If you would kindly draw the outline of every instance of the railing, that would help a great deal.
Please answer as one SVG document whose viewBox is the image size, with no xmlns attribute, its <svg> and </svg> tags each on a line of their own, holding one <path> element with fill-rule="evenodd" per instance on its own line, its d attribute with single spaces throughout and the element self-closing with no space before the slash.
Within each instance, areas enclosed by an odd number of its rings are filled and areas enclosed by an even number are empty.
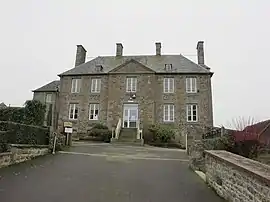
<svg viewBox="0 0 270 202">
<path fill-rule="evenodd" d="M 115 130 L 115 139 L 118 139 L 119 137 L 120 132 L 121 128 L 121 118 L 119 118 L 116 129 Z"/>
</svg>

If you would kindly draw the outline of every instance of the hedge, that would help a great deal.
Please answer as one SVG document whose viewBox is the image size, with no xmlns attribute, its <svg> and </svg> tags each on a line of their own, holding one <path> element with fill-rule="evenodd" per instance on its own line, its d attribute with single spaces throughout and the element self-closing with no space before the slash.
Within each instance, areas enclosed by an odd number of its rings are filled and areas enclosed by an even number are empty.
<svg viewBox="0 0 270 202">
<path fill-rule="evenodd" d="M 30 100 L 25 102 L 25 107 L 8 107 L 0 109 L 0 121 L 8 121 L 30 125 L 35 125 L 42 126 L 44 122 L 46 107 L 44 104 L 39 101 L 35 100 Z"/>
<path fill-rule="evenodd" d="M 36 126 L 17 123 L 4 121 L 0 121 L 0 131 L 6 131 L 0 133 L 0 147 L 5 149 L 7 144 L 24 144 L 43 145 L 48 145 L 49 143 L 49 128 L 47 127 L 40 127 Z"/>
</svg>

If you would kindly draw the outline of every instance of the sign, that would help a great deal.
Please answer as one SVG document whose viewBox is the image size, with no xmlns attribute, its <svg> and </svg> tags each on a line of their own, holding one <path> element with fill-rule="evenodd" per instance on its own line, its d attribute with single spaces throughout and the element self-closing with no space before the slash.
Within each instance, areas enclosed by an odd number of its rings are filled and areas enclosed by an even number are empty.
<svg viewBox="0 0 270 202">
<path fill-rule="evenodd" d="M 65 133 L 72 133 L 73 132 L 73 128 L 67 128 L 66 126 L 65 131 Z"/>
<path fill-rule="evenodd" d="M 64 122 L 64 127 L 72 127 L 72 122 Z"/>
</svg>

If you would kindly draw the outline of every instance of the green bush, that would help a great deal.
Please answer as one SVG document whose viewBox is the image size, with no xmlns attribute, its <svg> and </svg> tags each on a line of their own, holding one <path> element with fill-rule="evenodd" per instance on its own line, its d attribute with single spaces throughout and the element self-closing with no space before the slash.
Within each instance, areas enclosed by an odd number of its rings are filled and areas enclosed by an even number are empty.
<svg viewBox="0 0 270 202">
<path fill-rule="evenodd" d="M 3 152 L 7 152 L 8 150 L 7 135 L 7 131 L 0 131 L 0 153 Z"/>
<path fill-rule="evenodd" d="M 0 121 L 0 131 L 6 131 L 4 139 L 6 139 L 4 141 L 9 144 L 28 144 L 41 145 L 45 145 L 49 144 L 49 128 L 45 127 L 41 127 L 30 125 L 21 124 L 17 123 L 11 122 Z"/>
<path fill-rule="evenodd" d="M 8 121 L 30 125 L 36 125 L 41 126 L 43 125 L 46 108 L 46 106 L 39 101 L 35 100 L 30 100 L 25 102 L 25 107 L 19 108 L 21 107 L 9 107 L 1 109 L 0 110 L 0 121 Z"/>
<path fill-rule="evenodd" d="M 150 133 L 148 137 L 147 138 L 150 142 L 152 139 L 152 142 L 168 143 L 171 142 L 175 137 L 175 132 L 171 126 L 164 125 L 160 125 L 157 124 L 153 125 L 148 129 Z"/>
<path fill-rule="evenodd" d="M 101 123 L 95 123 L 92 128 L 93 129 L 107 129 L 108 131 L 108 128 L 105 124 Z"/>
<path fill-rule="evenodd" d="M 90 140 L 90 139 L 94 141 L 99 141 L 110 142 L 111 136 L 111 132 L 106 125 L 105 125 L 101 123 L 96 123 L 98 124 L 95 124 L 92 128 L 88 133 L 88 134 L 90 137 L 86 139 Z"/>
</svg>

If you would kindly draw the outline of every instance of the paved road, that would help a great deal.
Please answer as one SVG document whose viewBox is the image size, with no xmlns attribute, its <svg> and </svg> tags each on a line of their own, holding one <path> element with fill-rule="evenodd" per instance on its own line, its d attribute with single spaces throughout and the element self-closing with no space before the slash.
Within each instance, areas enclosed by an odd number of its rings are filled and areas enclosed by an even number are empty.
<svg viewBox="0 0 270 202">
<path fill-rule="evenodd" d="M 186 202 L 221 202 L 222 200 L 210 189 L 205 184 L 195 173 L 188 169 L 187 157 L 183 151 L 153 148 L 122 146 L 113 146 L 105 144 L 101 145 L 77 144 L 73 148 L 54 156 L 50 155 L 7 168 L 0 169 L 0 201 L 5 202 L 104 202 L 177 202 L 181 201 Z"/>
</svg>

